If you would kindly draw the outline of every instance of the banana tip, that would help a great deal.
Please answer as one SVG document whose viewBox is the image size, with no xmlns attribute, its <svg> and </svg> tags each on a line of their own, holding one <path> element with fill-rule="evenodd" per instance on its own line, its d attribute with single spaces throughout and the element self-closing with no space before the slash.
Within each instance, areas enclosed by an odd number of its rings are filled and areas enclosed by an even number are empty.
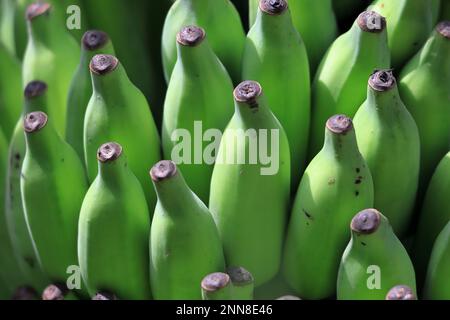
<svg viewBox="0 0 450 320">
<path fill-rule="evenodd" d="M 101 48 L 109 41 L 109 37 L 105 32 L 97 30 L 90 30 L 86 32 L 85 32 L 82 39 L 82 44 L 84 49 L 90 51 L 92 51 L 97 50 Z"/>
<path fill-rule="evenodd" d="M 351 119 L 348 117 L 344 115 L 335 115 L 328 119 L 328 120 L 326 124 L 327 129 L 334 133 L 339 134 L 345 134 L 353 128 L 353 124 Z"/>
<path fill-rule="evenodd" d="M 27 84 L 24 91 L 24 95 L 26 99 L 32 99 L 36 97 L 42 96 L 47 90 L 47 85 L 45 82 L 36 80 L 31 82 Z"/>
<path fill-rule="evenodd" d="M 371 234 L 377 230 L 381 222 L 381 216 L 380 212 L 374 209 L 365 209 L 357 214 L 351 221 L 351 229 L 355 232 L 359 234 Z"/>
<path fill-rule="evenodd" d="M 51 7 L 52 6 L 48 3 L 42 2 L 36 2 L 29 5 L 26 10 L 26 18 L 30 21 L 37 17 L 47 13 L 50 11 Z"/>
<path fill-rule="evenodd" d="M 94 73 L 98 75 L 104 75 L 116 69 L 119 63 L 119 60 L 115 57 L 111 55 L 102 54 L 98 54 L 93 57 L 90 63 L 90 70 Z"/>
<path fill-rule="evenodd" d="M 285 12 L 288 7 L 288 4 L 286 0 L 261 0 L 259 4 L 259 6 L 260 10 L 268 14 L 273 15 L 278 15 L 284 12 Z"/>
<path fill-rule="evenodd" d="M 93 298 L 92 296 L 92 300 L 118 300 L 116 296 L 113 294 L 109 292 L 98 292 Z"/>
<path fill-rule="evenodd" d="M 38 131 L 45 127 L 47 123 L 48 119 L 47 115 L 44 113 L 39 111 L 37 112 L 33 112 L 26 115 L 24 119 L 24 128 L 25 132 L 29 133 L 33 133 Z"/>
<path fill-rule="evenodd" d="M 372 89 L 382 92 L 387 91 L 393 88 L 396 84 L 396 80 L 393 74 L 392 69 L 387 69 L 389 70 L 375 70 L 375 72 L 370 76 L 369 80 L 369 84 Z"/>
<path fill-rule="evenodd" d="M 443 21 L 438 24 L 436 28 L 439 34 L 440 34 L 444 37 L 448 39 L 450 39 L 450 21 L 446 20 L 448 21 Z"/>
<path fill-rule="evenodd" d="M 201 285 L 202 289 L 209 292 L 214 292 L 224 288 L 228 286 L 230 282 L 230 278 L 228 274 L 220 272 L 216 272 L 208 275 L 202 280 Z"/>
<path fill-rule="evenodd" d="M 121 156 L 122 152 L 122 146 L 119 144 L 115 142 L 109 142 L 104 144 L 98 149 L 97 156 L 98 161 L 102 162 L 103 163 L 111 162 L 117 159 Z"/>
<path fill-rule="evenodd" d="M 181 29 L 181 30 L 177 35 L 177 42 L 182 45 L 185 46 L 190 46 L 192 47 L 197 45 L 201 43 L 204 39 L 206 35 L 205 30 L 197 26 L 189 25 L 191 26 L 186 26 Z"/>
<path fill-rule="evenodd" d="M 399 285 L 394 287 L 387 293 L 386 300 L 417 300 L 417 299 L 414 293 L 410 287 L 403 285 Z"/>
<path fill-rule="evenodd" d="M 231 280 L 234 285 L 241 286 L 247 285 L 253 283 L 254 280 L 252 275 L 249 271 L 242 267 L 231 267 L 227 269 L 227 273 L 230 277 Z"/>
<path fill-rule="evenodd" d="M 249 80 L 241 83 L 235 88 L 234 93 L 234 97 L 237 102 L 246 103 L 253 107 L 253 106 L 257 106 L 257 98 L 261 96 L 262 92 L 262 90 L 261 86 L 258 82 L 254 81 L 249 81 Z"/>
<path fill-rule="evenodd" d="M 386 27 L 386 19 L 375 11 L 364 11 L 358 16 L 357 21 L 358 26 L 364 31 L 366 32 L 375 33 L 379 33 L 383 31 Z"/>
<path fill-rule="evenodd" d="M 164 180 L 171 177 L 175 175 L 177 171 L 177 168 L 174 162 L 169 160 L 163 160 L 154 165 L 150 171 L 150 176 L 152 180 L 156 182 Z"/>
<path fill-rule="evenodd" d="M 64 299 L 68 292 L 68 290 L 64 285 L 58 284 L 52 284 L 45 288 L 42 295 L 42 300 L 64 300 Z"/>
</svg>

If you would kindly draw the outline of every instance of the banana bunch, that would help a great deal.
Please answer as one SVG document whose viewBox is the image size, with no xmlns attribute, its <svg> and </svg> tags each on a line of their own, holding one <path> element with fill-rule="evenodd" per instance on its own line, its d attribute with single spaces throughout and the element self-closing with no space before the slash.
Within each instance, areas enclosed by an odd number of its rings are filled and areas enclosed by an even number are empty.
<svg viewBox="0 0 450 320">
<path fill-rule="evenodd" d="M 0 0 L 0 299 L 29 300 L 174 300 L 332 299 L 345 300 L 387 300 L 450 299 L 450 0 L 441 0 L 95 0 Z"/>
</svg>

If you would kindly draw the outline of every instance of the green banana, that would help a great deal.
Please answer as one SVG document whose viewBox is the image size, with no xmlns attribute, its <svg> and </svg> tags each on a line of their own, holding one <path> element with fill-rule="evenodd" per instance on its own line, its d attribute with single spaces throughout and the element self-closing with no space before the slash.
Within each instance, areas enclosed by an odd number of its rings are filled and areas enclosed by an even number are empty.
<svg viewBox="0 0 450 320">
<path fill-rule="evenodd" d="M 269 105 L 274 114 L 281 123 L 288 138 L 291 155 L 291 186 L 297 186 L 304 169 L 307 149 L 310 120 L 311 96 L 308 57 L 303 43 L 291 20 L 287 2 L 283 0 L 274 1 L 268 0 L 261 0 L 257 17 L 255 23 L 248 34 L 243 59 L 243 78 L 257 80 L 265 89 L 265 93 Z"/>
<path fill-rule="evenodd" d="M 228 274 L 220 272 L 216 272 L 206 275 L 201 282 L 202 300 L 232 300 L 232 287 L 230 277 Z"/>
<path fill-rule="evenodd" d="M 450 219 L 450 204 L 448 198 L 448 190 L 450 190 L 450 150 L 441 161 L 437 167 L 428 187 L 420 216 L 414 244 L 415 264 L 416 270 L 419 280 L 424 279 L 432 248 L 438 234 L 445 226 Z"/>
<path fill-rule="evenodd" d="M 392 67 L 396 68 L 401 68 L 420 48 L 426 40 L 433 27 L 433 9 L 432 0 L 392 0 L 388 1 L 382 0 L 376 0 L 369 6 L 368 10 L 372 10 L 377 12 L 386 18 L 387 24 L 388 41 L 391 54 Z"/>
<path fill-rule="evenodd" d="M 14 256 L 12 244 L 8 232 L 4 208 L 5 208 L 3 194 L 4 196 L 5 181 L 5 177 L 7 165 L 7 157 L 8 143 L 1 130 L 0 131 L 0 195 L 3 197 L 0 197 L 0 279 L 4 282 L 2 287 L 0 289 L 0 295 L 2 296 L 11 297 L 13 293 L 17 288 L 19 286 L 24 285 L 25 276 L 22 273 L 18 265 L 16 260 L 12 258 Z"/>
<path fill-rule="evenodd" d="M 376 69 L 386 69 L 390 67 L 390 56 L 387 44 L 386 22 L 383 17 L 371 11 L 367 11 L 360 14 L 350 30 L 335 40 L 323 59 L 316 75 L 312 88 L 312 119 L 310 136 L 309 157 L 312 158 L 320 149 L 324 138 L 323 127 L 327 119 L 334 114 L 344 114 L 353 117 L 359 107 L 365 100 L 367 87 L 366 86 L 367 77 Z"/>
<path fill-rule="evenodd" d="M 217 129 L 223 131 L 232 115 L 233 97 L 232 99 L 233 84 L 227 72 L 210 47 L 203 29 L 193 26 L 188 26 L 183 28 L 177 36 L 178 59 L 169 82 L 164 108 L 162 132 L 162 141 L 165 158 L 174 160 L 177 164 L 188 184 L 193 191 L 204 203 L 208 203 L 210 183 L 213 167 L 214 157 L 207 162 L 207 159 L 198 159 L 197 152 L 202 156 L 208 143 L 204 142 L 199 146 L 192 139 L 196 139 L 197 135 L 203 135 L 201 131 Z M 189 151 L 179 150 L 179 146 L 186 143 L 185 138 L 192 142 L 188 146 Z M 191 156 L 189 160 L 184 157 L 187 151 Z M 182 151 L 183 155 L 175 154 L 176 150 Z M 175 139 L 183 138 L 183 143 Z M 189 137 L 184 136 L 189 133 Z M 175 161 L 176 156 L 179 160 Z"/>
<path fill-rule="evenodd" d="M 254 296 L 254 280 L 252 275 L 249 271 L 242 267 L 229 267 L 226 271 L 230 278 L 232 285 L 232 296 L 233 300 L 253 300 Z"/>
<path fill-rule="evenodd" d="M 386 296 L 385 300 L 417 300 L 417 298 L 413 291 L 410 287 L 402 285 L 398 285 L 389 290 L 389 291 Z"/>
<path fill-rule="evenodd" d="M 210 273 L 224 270 L 225 268 L 223 252 L 217 229 L 208 209 L 194 193 L 188 187 L 181 173 L 172 161 L 161 161 L 151 169 L 150 174 L 158 197 L 158 201 L 151 226 L 150 239 L 150 276 L 152 292 L 155 299 L 201 299 L 202 295 L 199 286 L 204 276 Z"/>
<path fill-rule="evenodd" d="M 27 27 L 25 15 L 27 6 L 32 3 L 32 0 L 15 0 L 16 7 L 15 14 L 14 25 L 15 37 L 16 57 L 22 61 L 26 49 L 27 43 Z"/>
<path fill-rule="evenodd" d="M 439 19 L 441 11 L 440 12 L 441 6 L 441 0 L 431 0 L 432 14 L 432 25 L 435 25 Z"/>
<path fill-rule="evenodd" d="M 241 75 L 241 59 L 245 42 L 245 34 L 239 14 L 232 3 L 228 0 L 177 0 L 170 9 L 165 19 L 162 37 L 162 54 L 164 71 L 166 82 L 168 82 L 175 65 L 177 59 L 176 36 L 183 26 L 190 25 L 197 25 L 205 30 L 212 48 L 227 69 L 234 82 L 239 82 Z"/>
<path fill-rule="evenodd" d="M 84 124 L 84 119 L 87 107 L 92 94 L 92 82 L 89 69 L 89 64 L 91 60 L 95 55 L 100 53 L 109 54 L 114 54 L 114 49 L 109 37 L 105 32 L 94 30 L 90 30 L 85 33 L 81 41 L 81 49 L 82 47 L 81 58 L 78 67 L 72 79 L 68 95 L 67 106 L 66 131 L 66 140 L 77 152 L 80 158 L 84 158 L 83 132 Z"/>
<path fill-rule="evenodd" d="M 372 177 L 368 167 L 358 149 L 355 133 L 351 119 L 343 115 L 335 115 L 328 120 L 326 126 L 325 140 L 323 148 L 311 162 L 304 174 L 300 183 L 294 203 L 285 246 L 284 265 L 284 272 L 285 278 L 293 289 L 304 299 L 324 299 L 334 295 L 336 288 L 336 280 L 340 259 L 348 241 L 348 226 L 355 213 L 373 205 L 374 194 Z"/>
<path fill-rule="evenodd" d="M 295 0 L 288 2 L 289 9 L 293 24 L 303 40 L 307 50 L 310 69 L 314 73 L 321 59 L 330 45 L 337 36 L 337 25 L 335 15 L 332 6 L 332 0 L 324 0 L 320 1 L 314 0 Z M 276 1 L 266 0 L 249 0 L 250 10 L 250 27 L 251 29 L 257 19 L 258 10 L 262 5 L 267 6 L 268 4 L 279 8 L 284 8 L 287 1 L 280 0 Z"/>
<path fill-rule="evenodd" d="M 142 185 L 147 199 L 149 210 L 153 210 L 156 202 L 156 195 L 148 178 L 148 167 L 150 163 L 154 163 L 160 159 L 160 145 L 159 136 L 147 100 L 140 90 L 131 83 L 124 68 L 114 56 L 101 54 L 93 57 L 90 63 L 90 69 L 93 87 L 93 93 L 86 111 L 84 125 L 84 141 L 85 161 L 90 182 L 94 180 L 98 172 L 98 165 L 95 156 L 99 147 L 106 141 L 115 141 L 123 146 L 127 153 L 130 167 Z"/>
<path fill-rule="evenodd" d="M 59 110 L 53 119 L 58 130 L 64 136 L 66 113 L 67 97 L 71 80 L 74 72 L 78 64 L 80 49 L 74 39 L 68 32 L 61 20 L 51 5 L 45 2 L 37 2 L 28 6 L 26 14 L 28 22 L 28 43 L 24 57 L 22 70 L 23 74 L 22 79 L 24 87 L 30 82 L 38 79 L 46 82 L 48 86 L 54 89 L 49 97 L 49 103 Z"/>
<path fill-rule="evenodd" d="M 373 176 L 374 188 L 374 206 L 380 210 L 389 220 L 397 236 L 403 237 L 410 224 L 413 212 L 419 180 L 420 162 L 420 142 L 418 130 L 414 120 L 399 96 L 396 80 L 391 70 L 380 70 L 371 75 L 368 82 L 367 99 L 358 110 L 354 118 L 354 124 L 359 148 Z"/>
<path fill-rule="evenodd" d="M 68 276 L 66 272 L 69 266 L 77 265 L 77 243 L 78 217 L 84 195 L 87 189 L 83 166 L 75 151 L 63 140 L 56 131 L 51 119 L 43 112 L 33 112 L 27 114 L 24 119 L 24 126 L 27 148 L 23 164 L 20 184 L 26 221 L 40 265 L 51 281 L 61 282 L 65 283 Z"/>
<path fill-rule="evenodd" d="M 5 47 L 0 43 L 0 71 L 1 69 L 0 78 L 0 126 L 8 142 L 11 137 L 15 124 L 21 113 L 20 106 L 22 106 L 22 93 L 21 70 L 21 66 L 19 61 L 7 51 Z"/>
<path fill-rule="evenodd" d="M 56 284 L 52 284 L 46 287 L 43 292 L 42 295 L 42 300 L 52 301 L 63 300 L 78 300 L 76 296 L 69 290 L 66 288 L 65 284 L 57 283 Z"/>
<path fill-rule="evenodd" d="M 15 256 L 23 273 L 27 276 L 28 284 L 38 291 L 42 291 L 48 282 L 38 263 L 38 258 L 34 249 L 32 240 L 26 223 L 22 200 L 20 183 L 22 170 L 22 165 L 26 150 L 26 145 L 25 136 L 23 128 L 23 118 L 21 116 L 17 123 L 16 127 L 10 142 L 8 157 L 7 181 L 5 193 L 6 199 L 6 216 L 9 232 L 14 249 Z M 40 81 L 33 81 L 28 84 L 24 91 L 25 102 L 23 108 L 24 114 L 39 111 L 48 112 L 49 115 L 53 115 L 57 110 L 48 111 L 47 104 L 47 85 Z"/>
<path fill-rule="evenodd" d="M 438 300 L 450 300 L 450 280 L 449 276 L 450 264 L 450 220 L 437 237 L 432 250 L 431 257 L 428 267 L 427 277 L 425 282 L 424 295 L 425 299 Z"/>
<path fill-rule="evenodd" d="M 448 84 L 450 80 L 450 20 L 439 23 L 423 47 L 401 72 L 399 83 L 400 95 L 417 123 L 421 142 L 421 166 L 419 194 L 423 194 L 436 166 L 449 149 L 450 143 L 450 113 L 449 102 L 450 88 Z"/>
<path fill-rule="evenodd" d="M 389 290 L 399 282 L 411 288 L 413 294 L 417 297 L 416 291 L 415 272 L 411 261 L 404 247 L 394 233 L 387 218 L 375 209 L 365 209 L 357 214 L 351 221 L 351 239 L 342 257 L 337 280 L 337 300 L 384 300 Z"/>
<path fill-rule="evenodd" d="M 15 0 L 1 0 L 0 3 L 0 46 L 5 46 L 6 50 L 11 56 L 15 56 L 16 52 L 15 36 L 15 23 L 14 23 L 16 7 Z"/>
<path fill-rule="evenodd" d="M 149 299 L 151 295 L 149 284 L 148 266 L 149 262 L 148 253 L 148 240 L 150 228 L 150 217 L 144 192 L 138 180 L 129 168 L 121 145 L 110 141 L 99 148 L 97 154 L 99 173 L 93 182 L 84 199 L 80 214 L 78 242 L 78 255 L 82 276 L 88 288 L 89 295 L 93 296 L 102 290 L 110 291 L 125 299 Z"/>
<path fill-rule="evenodd" d="M 259 286 L 269 281 L 277 274 L 280 264 L 284 231 L 288 215 L 290 196 L 290 158 L 289 145 L 284 130 L 269 108 L 259 83 L 252 81 L 244 81 L 234 90 L 235 106 L 235 113 L 224 133 L 220 145 L 211 183 L 210 208 L 222 239 L 226 261 L 228 266 L 242 266 L 251 272 L 255 280 L 255 286 Z"/>
</svg>

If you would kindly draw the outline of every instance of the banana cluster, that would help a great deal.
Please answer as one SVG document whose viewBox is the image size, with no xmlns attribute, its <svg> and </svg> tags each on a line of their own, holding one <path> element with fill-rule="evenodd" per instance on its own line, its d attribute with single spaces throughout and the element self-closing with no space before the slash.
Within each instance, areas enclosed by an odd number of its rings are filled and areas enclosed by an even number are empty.
<svg viewBox="0 0 450 320">
<path fill-rule="evenodd" d="M 230 0 L 177 0 L 173 1 L 113 0 L 0 0 L 0 299 L 78 300 L 157 299 L 205 300 L 300 299 L 383 300 L 450 299 L 450 25 L 450 0 L 319 0 L 234 0 L 235 4 L 249 11 L 239 12 Z"/>
</svg>

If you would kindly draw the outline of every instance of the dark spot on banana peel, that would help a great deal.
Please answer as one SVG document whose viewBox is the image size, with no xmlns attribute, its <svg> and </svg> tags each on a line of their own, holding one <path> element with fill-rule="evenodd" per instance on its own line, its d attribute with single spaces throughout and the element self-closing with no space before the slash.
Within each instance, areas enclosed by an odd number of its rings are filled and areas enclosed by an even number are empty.
<svg viewBox="0 0 450 320">
<path fill-rule="evenodd" d="M 330 178 L 328 181 L 328 185 L 334 185 L 336 181 L 334 178 Z"/>
<path fill-rule="evenodd" d="M 97 50 L 103 47 L 109 41 L 109 37 L 105 32 L 97 30 L 90 30 L 86 32 L 85 32 L 82 39 L 82 44 L 84 49 L 90 51 L 92 51 Z"/>
<path fill-rule="evenodd" d="M 359 191 L 355 191 L 355 196 L 359 196 Z"/>
<path fill-rule="evenodd" d="M 365 242 L 361 242 L 361 245 L 366 246 L 367 244 Z"/>
<path fill-rule="evenodd" d="M 29 268 L 34 268 L 35 266 L 35 262 L 34 258 L 30 257 L 25 257 L 24 259 L 27 265 L 31 267 Z"/>
<path fill-rule="evenodd" d="M 242 267 L 231 267 L 226 270 L 226 272 L 230 277 L 232 283 L 236 286 L 244 286 L 248 284 L 253 283 L 254 279 L 252 275 L 249 271 Z"/>
<path fill-rule="evenodd" d="M 47 85 L 45 82 L 36 80 L 37 81 L 32 81 L 27 84 L 25 88 L 24 93 L 25 98 L 29 100 L 43 95 L 47 90 Z"/>
<path fill-rule="evenodd" d="M 356 173 L 360 173 L 360 168 L 356 168 Z"/>
<path fill-rule="evenodd" d="M 304 209 L 302 209 L 302 210 L 307 218 L 311 220 L 313 220 L 314 219 L 311 214 L 310 214 Z"/>
<path fill-rule="evenodd" d="M 17 288 L 13 295 L 11 299 L 14 300 L 38 300 L 39 298 L 38 294 L 36 290 L 30 286 L 22 286 L 18 288 Z"/>
<path fill-rule="evenodd" d="M 364 177 L 360 176 L 356 178 L 355 183 L 356 184 L 360 184 L 362 182 L 363 178 Z"/>
</svg>

